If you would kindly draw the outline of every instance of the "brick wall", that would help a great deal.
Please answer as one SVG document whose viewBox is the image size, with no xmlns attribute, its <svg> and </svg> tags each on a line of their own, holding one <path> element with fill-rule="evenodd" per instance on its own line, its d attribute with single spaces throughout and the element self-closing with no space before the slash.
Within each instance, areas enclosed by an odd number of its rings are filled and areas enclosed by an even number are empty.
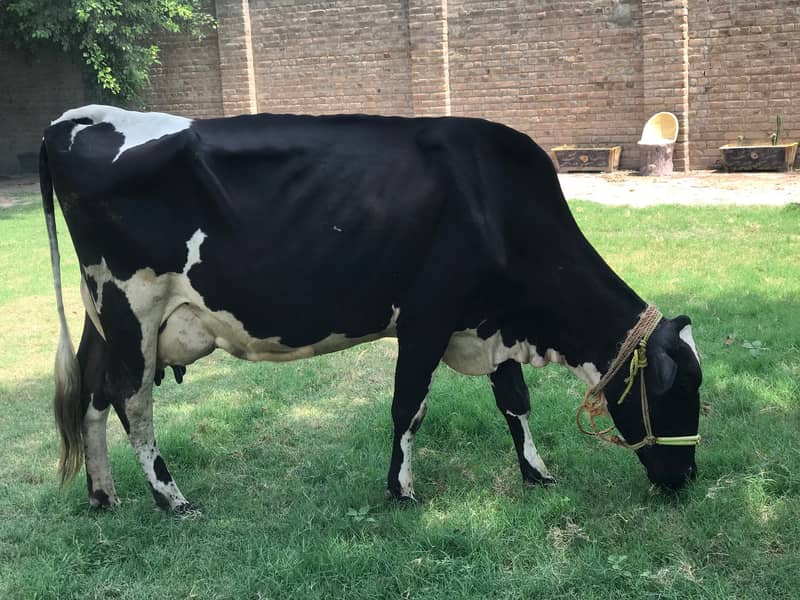
<svg viewBox="0 0 800 600">
<path fill-rule="evenodd" d="M 0 174 L 19 172 L 17 153 L 38 152 L 44 128 L 67 109 L 85 104 L 85 96 L 78 66 L 62 53 L 53 51 L 45 52 L 34 58 L 11 48 L 0 46 Z"/>
<path fill-rule="evenodd" d="M 409 53 L 408 2 L 399 0 L 311 0 L 249 0 L 250 20 L 258 110 L 264 112 L 326 113 L 353 112 L 412 115 Z"/>
<path fill-rule="evenodd" d="M 688 85 L 690 65 L 688 61 L 688 0 L 641 0 L 643 41 L 642 49 L 643 65 L 644 100 L 643 105 L 645 117 L 663 111 L 671 112 L 676 115 L 679 124 L 678 135 L 674 148 L 673 161 L 675 170 L 688 170 L 690 166 L 688 143 L 690 131 Z"/>
<path fill-rule="evenodd" d="M 215 117 L 223 115 L 223 89 L 221 80 L 219 42 L 216 31 L 211 31 L 201 41 L 185 35 L 169 34 L 159 40 L 160 52 L 160 63 L 151 68 L 150 87 L 143 95 L 146 110 L 171 112 L 191 117 Z M 213 14 L 216 8 L 214 2 L 206 2 L 206 9 Z"/>
<path fill-rule="evenodd" d="M 546 149 L 559 144 L 623 144 L 622 166 L 638 166 L 638 140 L 641 132 L 643 113 L 642 51 L 641 14 L 638 2 L 600 2 L 588 0 L 519 0 L 501 3 L 484 0 L 450 0 L 448 4 L 451 102 L 453 114 L 481 116 L 504 122 L 529 134 Z"/>
<path fill-rule="evenodd" d="M 637 142 L 647 116 L 664 109 L 677 114 L 681 128 L 675 152 L 675 168 L 711 168 L 719 157 L 718 146 L 741 137 L 767 139 L 777 114 L 783 115 L 785 140 L 800 140 L 800 2 L 793 0 L 504 0 L 205 0 L 219 21 L 219 29 L 200 42 L 181 35 L 162 38 L 161 65 L 154 69 L 144 100 L 149 109 L 206 117 L 261 111 L 312 113 L 358 112 L 407 115 L 474 115 L 501 121 L 528 133 L 548 150 L 559 144 L 622 144 L 622 167 L 638 168 Z M 0 173 L 16 171 L 16 153 L 36 148 L 43 126 L 65 108 L 85 102 L 78 67 L 54 52 L 32 59 L 0 47 Z"/>
<path fill-rule="evenodd" d="M 796 0 L 761 0 L 754 2 L 739 0 L 705 0 L 690 2 L 690 116 L 692 131 L 690 145 L 694 165 L 700 168 L 711 166 L 719 157 L 718 146 L 735 141 L 739 135 L 755 141 L 769 140 L 769 132 L 775 131 L 775 116 L 782 114 L 784 141 L 800 141 L 800 3 Z M 800 159 L 794 166 L 800 168 Z"/>
</svg>

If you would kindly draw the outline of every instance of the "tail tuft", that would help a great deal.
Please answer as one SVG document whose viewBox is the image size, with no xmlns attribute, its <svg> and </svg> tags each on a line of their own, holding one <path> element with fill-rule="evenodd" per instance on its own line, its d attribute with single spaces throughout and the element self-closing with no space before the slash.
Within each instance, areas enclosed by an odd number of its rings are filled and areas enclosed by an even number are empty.
<svg viewBox="0 0 800 600">
<path fill-rule="evenodd" d="M 81 380 L 79 365 L 67 328 L 62 326 L 55 362 L 55 393 L 53 405 L 56 424 L 61 437 L 60 457 L 58 467 L 62 486 L 68 483 L 78 474 L 83 462 L 83 442 L 82 429 L 83 413 L 80 400 Z"/>
<path fill-rule="evenodd" d="M 63 304 L 60 267 L 60 257 L 56 233 L 52 179 L 49 171 L 46 148 L 43 141 L 41 148 L 39 164 L 40 184 L 50 246 L 52 268 L 60 326 L 60 337 L 55 360 L 54 376 L 55 380 L 54 413 L 56 425 L 61 438 L 61 446 L 58 470 L 61 476 L 62 486 L 72 480 L 81 468 L 83 460 L 82 411 L 80 399 L 81 379 L 79 364 L 71 341 Z"/>
</svg>

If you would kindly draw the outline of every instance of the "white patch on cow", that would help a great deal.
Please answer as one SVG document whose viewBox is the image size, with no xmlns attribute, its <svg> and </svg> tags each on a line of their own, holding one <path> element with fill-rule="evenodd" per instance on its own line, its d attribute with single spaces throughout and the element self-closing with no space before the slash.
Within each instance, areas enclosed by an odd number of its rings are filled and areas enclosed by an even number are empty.
<svg viewBox="0 0 800 600">
<path fill-rule="evenodd" d="M 195 265 L 201 263 L 200 251 L 200 247 L 207 236 L 202 230 L 198 229 L 186 243 L 188 251 L 186 264 L 183 270 L 183 275 L 187 276 L 190 269 Z"/>
<path fill-rule="evenodd" d="M 92 300 L 87 288 L 87 295 L 83 298 L 85 307 L 88 313 L 93 310 L 98 314 L 102 312 L 103 296 L 103 289 L 106 282 L 115 280 L 107 266 L 105 259 L 101 257 L 101 262 L 96 265 L 84 265 L 84 272 L 87 277 L 91 277 L 94 281 L 96 285 L 97 300 L 92 303 L 86 300 Z"/>
<path fill-rule="evenodd" d="M 154 442 L 138 442 L 134 441 L 133 445 L 139 463 L 142 468 L 147 479 L 155 490 L 160 494 L 168 501 L 170 508 L 175 509 L 188 505 L 187 501 L 173 479 L 166 483 L 159 480 L 155 472 L 154 466 L 156 458 L 160 457 L 160 453 Z"/>
<path fill-rule="evenodd" d="M 535 347 L 525 342 L 516 342 L 511 348 L 504 345 L 499 330 L 486 339 L 479 338 L 476 328 L 456 332 L 452 335 L 443 358 L 444 362 L 456 371 L 469 375 L 486 375 L 495 371 L 499 364 L 511 359 L 521 363 L 529 363 L 543 360 L 535 353 Z"/>
<path fill-rule="evenodd" d="M 341 232 L 343 231 L 340 227 L 336 226 L 333 226 L 332 229 L 337 232 Z"/>
<path fill-rule="evenodd" d="M 565 365 L 582 380 L 591 385 L 597 383 L 601 376 L 595 365 L 588 362 L 577 365 L 568 364 L 562 354 L 553 348 L 548 348 L 543 354 L 539 353 L 536 346 L 524 341 L 517 341 L 510 347 L 504 344 L 499 330 L 484 340 L 477 333 L 477 329 L 469 329 L 453 333 L 443 359 L 443 361 L 456 371 L 469 375 L 486 375 L 494 372 L 500 364 L 508 360 L 514 360 L 521 364 L 529 364 L 535 367 L 543 367 L 551 363 Z"/>
<path fill-rule="evenodd" d="M 92 124 L 76 124 L 73 128 L 70 135 L 70 144 L 68 149 L 71 150 L 75 140 L 76 135 L 82 130 L 92 126 Z"/>
<path fill-rule="evenodd" d="M 541 475 L 545 477 L 551 477 L 548 470 L 540 456 L 532 439 L 528 421 L 530 413 L 529 412 L 522 415 L 518 415 L 510 411 L 506 411 L 507 414 L 518 419 L 523 430 L 524 438 L 524 442 L 523 446 L 524 452 L 524 457 L 528 464 L 536 470 Z"/>
<path fill-rule="evenodd" d="M 204 325 L 196 309 L 187 304 L 179 307 L 171 313 L 163 328 L 159 333 L 157 346 L 158 364 L 161 368 L 166 365 L 187 365 L 212 352 L 216 346 L 215 338 Z"/>
<path fill-rule="evenodd" d="M 64 121 L 76 119 L 90 119 L 93 125 L 101 123 L 108 123 L 112 125 L 115 131 L 123 135 L 123 142 L 112 162 L 117 160 L 125 151 L 143 144 L 186 129 L 191 125 L 192 120 L 187 118 L 158 112 L 144 112 L 130 111 L 111 106 L 97 105 L 90 105 L 66 111 L 50 125 Z M 71 146 L 79 131 L 91 126 L 86 124 L 78 124 L 73 129 L 71 135 Z"/>
<path fill-rule="evenodd" d="M 409 430 L 402 435 L 400 442 L 400 446 L 403 453 L 403 460 L 400 469 L 398 478 L 401 489 L 401 494 L 406 497 L 414 498 L 413 481 L 411 462 L 411 451 L 413 444 L 413 435 Z"/>
<path fill-rule="evenodd" d="M 104 340 L 105 338 L 105 334 L 101 324 L 95 303 L 90 293 L 84 277 L 82 277 L 80 287 L 81 297 L 88 316 L 96 329 Z"/>
<path fill-rule="evenodd" d="M 399 318 L 400 313 L 400 309 L 397 305 L 392 305 L 392 316 L 390 317 L 390 321 L 386 329 L 387 332 L 391 332 L 392 334 L 396 334 L 396 328 L 397 322 Z"/>
<path fill-rule="evenodd" d="M 575 367 L 569 366 L 570 369 L 585 383 L 592 386 L 597 384 L 603 376 L 592 362 L 584 362 L 584 363 Z"/>
<path fill-rule="evenodd" d="M 398 477 L 402 495 L 414 499 L 413 476 L 411 458 L 414 434 L 412 429 L 418 426 L 419 422 L 423 419 L 427 409 L 427 397 L 423 399 L 418 410 L 412 419 L 410 428 L 402 435 L 400 442 L 400 446 L 403 453 L 403 458 Z M 433 381 L 433 374 L 431 380 L 431 386 Z"/>
<path fill-rule="evenodd" d="M 684 341 L 690 348 L 695 356 L 699 365 L 700 361 L 700 356 L 697 350 L 694 339 L 692 334 L 691 325 L 686 325 L 680 330 L 679 335 L 680 339 Z"/>
<path fill-rule="evenodd" d="M 243 323 L 227 310 L 213 311 L 208 308 L 201 294 L 195 290 L 188 275 L 190 269 L 201 261 L 201 246 L 207 235 L 199 229 L 187 241 L 187 260 L 181 273 L 174 272 L 156 275 L 151 268 L 140 269 L 127 280 L 120 280 L 111 273 L 104 258 L 97 265 L 84 265 L 84 272 L 96 282 L 98 298 L 93 303 L 87 293 L 83 298 L 86 312 L 99 314 L 98 327 L 102 331 L 102 289 L 110 281 L 124 293 L 142 327 L 143 345 L 147 339 L 157 340 L 155 352 L 150 348 L 142 348 L 145 356 L 157 356 L 158 365 L 188 365 L 218 348 L 240 358 L 253 361 L 290 361 L 338 351 L 384 337 L 395 337 L 400 308 L 392 304 L 389 320 L 381 331 L 357 337 L 334 332 L 308 346 L 294 347 L 283 344 L 279 337 L 255 338 L 248 333 Z M 158 329 L 166 322 L 164 330 L 159 333 Z"/>
</svg>

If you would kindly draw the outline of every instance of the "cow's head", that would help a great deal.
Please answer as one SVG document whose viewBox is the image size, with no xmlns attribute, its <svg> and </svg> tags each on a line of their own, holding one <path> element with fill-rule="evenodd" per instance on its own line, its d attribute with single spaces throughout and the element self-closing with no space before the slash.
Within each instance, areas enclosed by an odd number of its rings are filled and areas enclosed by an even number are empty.
<svg viewBox="0 0 800 600">
<path fill-rule="evenodd" d="M 696 435 L 698 431 L 700 403 L 699 390 L 702 380 L 700 361 L 691 332 L 691 320 L 684 315 L 671 320 L 663 319 L 651 336 L 647 346 L 647 366 L 644 371 L 650 422 L 654 436 L 670 438 Z M 651 481 L 663 488 L 678 489 L 696 476 L 695 445 L 668 445 L 657 444 L 644 446 L 636 451 Z M 609 410 L 617 427 L 628 442 L 633 444 L 645 438 L 640 387 L 638 377 L 628 395 L 621 404 L 616 403 L 625 386 L 626 368 L 609 382 L 606 392 Z"/>
</svg>

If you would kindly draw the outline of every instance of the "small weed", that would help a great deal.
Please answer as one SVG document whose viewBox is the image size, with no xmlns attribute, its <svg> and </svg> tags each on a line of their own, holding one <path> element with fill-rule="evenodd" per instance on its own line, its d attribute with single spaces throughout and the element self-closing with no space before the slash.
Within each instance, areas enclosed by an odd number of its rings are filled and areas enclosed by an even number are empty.
<svg viewBox="0 0 800 600">
<path fill-rule="evenodd" d="M 761 353 L 770 350 L 759 340 L 752 341 L 745 341 L 742 343 L 742 347 L 749 351 L 752 356 L 757 356 Z"/>
<path fill-rule="evenodd" d="M 627 578 L 633 577 L 633 575 L 624 565 L 628 559 L 627 555 L 620 555 L 612 554 L 607 557 L 607 562 L 614 573 Z"/>
<path fill-rule="evenodd" d="M 377 520 L 369 516 L 368 515 L 371 509 L 371 507 L 367 504 L 358 509 L 351 508 L 346 512 L 346 516 L 350 517 L 354 523 L 362 522 L 362 521 L 375 523 Z"/>
</svg>

